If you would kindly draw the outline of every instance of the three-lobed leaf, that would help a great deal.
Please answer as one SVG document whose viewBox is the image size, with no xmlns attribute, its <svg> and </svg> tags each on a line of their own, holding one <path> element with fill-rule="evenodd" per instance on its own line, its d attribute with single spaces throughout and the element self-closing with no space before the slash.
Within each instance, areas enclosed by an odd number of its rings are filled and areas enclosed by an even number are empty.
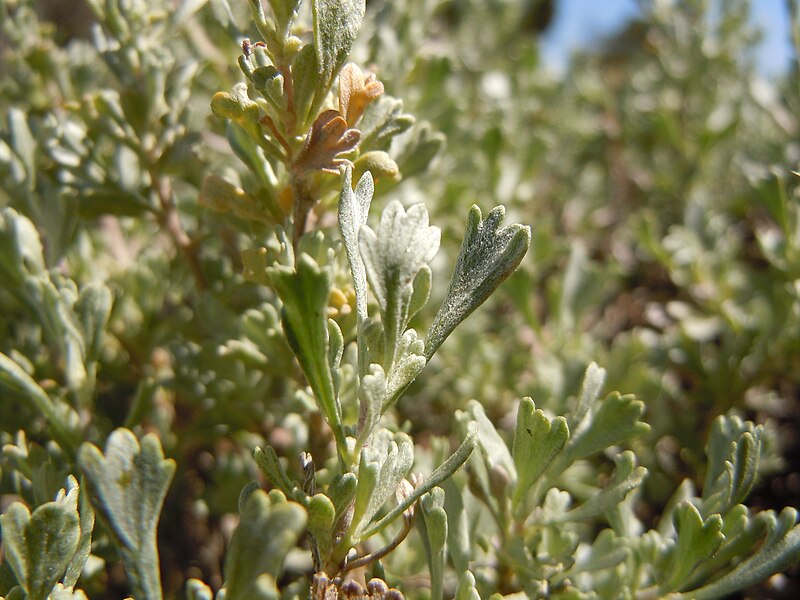
<svg viewBox="0 0 800 600">
<path fill-rule="evenodd" d="M 512 497 L 512 506 L 518 506 L 530 488 L 546 470 L 557 455 L 564 447 L 569 437 L 569 429 L 566 421 L 563 417 L 547 418 L 541 410 L 537 409 L 531 398 L 525 397 L 519 404 L 516 425 L 512 447 L 512 453 L 517 475 L 517 481 Z"/>
<path fill-rule="evenodd" d="M 15 501 L 0 518 L 6 556 L 19 582 L 31 600 L 46 600 L 57 582 L 63 575 L 78 548 L 81 535 L 79 517 L 73 502 L 63 500 L 40 505 L 32 513 L 21 503 Z"/>
<path fill-rule="evenodd" d="M 511 275 L 520 263 L 530 245 L 531 227 L 515 224 L 500 229 L 506 211 L 502 206 L 494 207 L 483 221 L 479 207 L 473 206 L 469 213 L 463 241 L 446 296 L 434 319 L 425 341 L 426 355 L 429 360 L 442 343 L 462 321 L 488 298 L 507 277 Z"/>
<path fill-rule="evenodd" d="M 135 597 L 160 597 L 161 589 L 156 533 L 162 504 L 176 467 L 173 460 L 165 459 L 158 438 L 152 434 L 145 435 L 140 442 L 130 430 L 119 428 L 109 436 L 104 451 L 87 442 L 80 447 L 78 461 L 87 481 L 94 509 L 105 521 L 122 556 Z"/>
<path fill-rule="evenodd" d="M 226 600 L 263 600 L 276 597 L 275 581 L 280 574 L 284 560 L 290 549 L 294 547 L 306 524 L 307 519 L 306 512 L 299 504 L 288 501 L 281 492 L 274 491 L 269 494 L 260 489 L 246 490 L 245 496 L 240 502 L 241 520 L 233 535 L 226 557 L 224 571 Z"/>
</svg>

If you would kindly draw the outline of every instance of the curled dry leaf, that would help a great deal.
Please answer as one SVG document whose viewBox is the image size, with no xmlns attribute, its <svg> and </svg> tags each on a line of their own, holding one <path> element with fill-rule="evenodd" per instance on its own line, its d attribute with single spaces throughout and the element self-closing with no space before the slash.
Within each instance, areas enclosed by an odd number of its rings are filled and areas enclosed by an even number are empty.
<svg viewBox="0 0 800 600">
<path fill-rule="evenodd" d="M 361 138 L 361 132 L 355 129 L 350 129 L 344 118 L 335 110 L 329 110 L 320 114 L 312 125 L 303 148 L 294 164 L 294 170 L 299 173 L 318 170 L 338 175 L 340 165 L 350 164 L 344 159 L 336 158 L 338 155 L 349 152 L 355 149 Z"/>
<path fill-rule="evenodd" d="M 355 125 L 363 114 L 367 106 L 384 92 L 384 87 L 373 72 L 363 73 L 359 67 L 353 63 L 347 63 L 339 74 L 339 112 L 345 118 L 347 125 L 351 127 Z"/>
</svg>

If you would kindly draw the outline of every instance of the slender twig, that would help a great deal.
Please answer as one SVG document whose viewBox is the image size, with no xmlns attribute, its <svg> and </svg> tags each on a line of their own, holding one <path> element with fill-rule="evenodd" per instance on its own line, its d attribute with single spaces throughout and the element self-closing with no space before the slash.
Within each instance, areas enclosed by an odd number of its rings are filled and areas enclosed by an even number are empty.
<svg viewBox="0 0 800 600">
<path fill-rule="evenodd" d="M 204 290 L 208 288 L 208 284 L 202 269 L 196 245 L 182 227 L 174 200 L 171 179 L 159 176 L 152 168 L 149 172 L 152 186 L 158 198 L 161 210 L 158 214 L 159 223 L 172 239 L 175 245 L 184 257 L 191 271 L 198 289 Z"/>
<path fill-rule="evenodd" d="M 371 563 L 384 557 L 398 547 L 411 531 L 416 517 L 416 512 L 411 516 L 404 519 L 404 524 L 403 528 L 393 540 L 391 543 L 378 551 L 361 556 L 349 562 L 343 566 L 340 572 L 343 574 L 348 571 L 369 565 Z"/>
</svg>

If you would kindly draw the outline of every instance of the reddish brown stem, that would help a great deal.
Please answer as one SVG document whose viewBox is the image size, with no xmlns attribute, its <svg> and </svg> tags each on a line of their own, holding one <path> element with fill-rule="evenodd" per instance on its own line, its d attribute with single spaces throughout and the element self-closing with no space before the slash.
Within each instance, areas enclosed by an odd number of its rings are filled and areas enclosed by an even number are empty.
<svg viewBox="0 0 800 600">
<path fill-rule="evenodd" d="M 184 230 L 180 222 L 177 208 L 174 201 L 171 180 L 166 177 L 161 177 L 151 170 L 150 172 L 151 182 L 159 200 L 161 210 L 158 214 L 159 223 L 168 234 L 186 261 L 192 274 L 198 289 L 203 290 L 208 289 L 208 284 L 200 263 L 198 250 L 196 245 Z"/>
</svg>

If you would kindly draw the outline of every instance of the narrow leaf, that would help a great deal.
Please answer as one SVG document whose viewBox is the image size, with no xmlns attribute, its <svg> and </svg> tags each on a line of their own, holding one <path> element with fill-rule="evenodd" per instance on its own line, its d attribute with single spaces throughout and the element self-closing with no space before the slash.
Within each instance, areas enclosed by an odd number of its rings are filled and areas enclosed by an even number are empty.
<svg viewBox="0 0 800 600">
<path fill-rule="evenodd" d="M 365 173 L 359 181 L 354 191 L 352 187 L 352 167 L 348 165 L 343 168 L 343 180 L 338 212 L 339 218 L 339 225 L 353 278 L 356 297 L 356 305 L 359 322 L 367 318 L 367 283 L 366 272 L 359 248 L 359 233 L 362 226 L 366 224 L 368 214 L 374 191 L 374 184 L 370 173 Z"/>
<path fill-rule="evenodd" d="M 282 266 L 270 267 L 268 271 L 274 286 L 283 303 L 282 320 L 287 339 L 300 364 L 322 413 L 333 430 L 340 452 L 346 454 L 346 445 L 341 423 L 341 416 L 329 361 L 329 334 L 327 318 L 327 308 L 331 282 L 331 274 L 323 269 L 308 255 L 302 253 L 297 262 L 296 270 Z"/>
</svg>

